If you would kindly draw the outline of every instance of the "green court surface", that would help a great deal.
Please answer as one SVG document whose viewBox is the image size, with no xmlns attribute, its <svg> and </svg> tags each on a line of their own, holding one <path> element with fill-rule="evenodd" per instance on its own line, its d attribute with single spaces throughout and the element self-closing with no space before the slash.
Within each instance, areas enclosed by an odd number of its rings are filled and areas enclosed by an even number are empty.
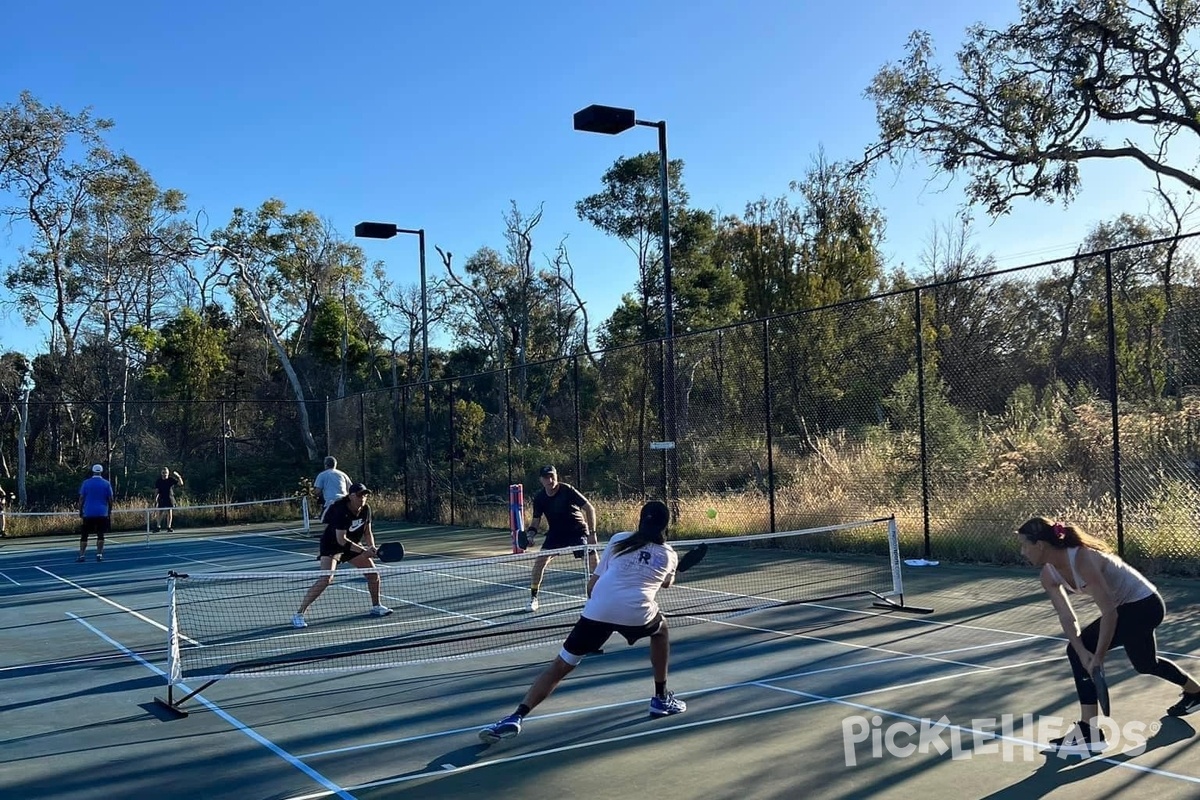
<svg viewBox="0 0 1200 800">
<path fill-rule="evenodd" d="M 1074 694 L 1058 623 L 1031 570 L 944 565 L 906 570 L 906 596 L 935 613 L 919 616 L 881 610 L 858 598 L 787 606 L 675 629 L 670 687 L 690 705 L 683 715 L 654 720 L 646 711 L 652 687 L 647 647 L 612 639 L 603 655 L 590 656 L 527 721 L 520 737 L 489 747 L 478 740 L 477 729 L 510 712 L 557 647 L 358 672 L 221 680 L 186 703 L 191 715 L 175 719 L 152 701 L 165 691 L 167 570 L 269 572 L 316 569 L 314 537 L 253 525 L 110 546 L 105 563 L 76 563 L 71 539 L 0 542 L 0 621 L 6 645 L 0 653 L 0 798 L 94 798 L 170 796 L 181 798 L 559 798 L 576 795 L 597 798 L 993 798 L 1149 796 L 1159 800 L 1200 797 L 1199 717 L 1169 718 L 1164 711 L 1179 695 L 1173 686 L 1135 673 L 1118 650 L 1107 661 L 1114 702 L 1109 752 L 1088 758 L 1043 753 L 1045 742 L 1076 717 Z M 412 558 L 464 558 L 508 552 L 506 532 L 412 526 L 385 531 L 380 538 L 402 540 Z M 1160 648 L 1187 670 L 1200 671 L 1200 587 L 1193 581 L 1162 580 L 1169 616 L 1159 632 Z M 1095 609 L 1077 601 L 1081 622 L 1090 621 Z"/>
</svg>

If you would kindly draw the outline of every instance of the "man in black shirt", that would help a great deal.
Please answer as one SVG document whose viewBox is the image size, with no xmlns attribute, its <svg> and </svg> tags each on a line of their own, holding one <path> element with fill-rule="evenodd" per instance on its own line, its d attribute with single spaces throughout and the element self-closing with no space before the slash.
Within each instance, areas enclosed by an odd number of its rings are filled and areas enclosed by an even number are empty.
<svg viewBox="0 0 1200 800">
<path fill-rule="evenodd" d="M 571 485 L 559 482 L 555 466 L 548 465 L 540 468 L 539 477 L 543 488 L 534 496 L 532 508 L 532 520 L 527 530 L 530 535 L 537 534 L 541 517 L 545 516 L 549 530 L 540 549 L 544 551 L 579 545 L 596 544 L 596 511 L 590 501 Z M 532 568 L 530 611 L 536 611 L 539 607 L 538 594 L 546 567 L 553 556 L 547 555 L 537 557 Z M 598 561 L 598 554 L 593 548 L 589 553 L 589 567 L 594 571 Z M 574 552 L 576 558 L 583 558 L 582 548 Z"/>
<path fill-rule="evenodd" d="M 160 477 L 155 483 L 156 497 L 156 506 L 159 510 L 153 529 L 156 532 L 160 530 L 160 526 L 164 526 L 168 532 L 173 532 L 173 509 L 175 502 L 173 491 L 176 486 L 182 486 L 184 482 L 179 472 L 172 472 L 169 468 L 164 466 L 161 470 Z"/>
<path fill-rule="evenodd" d="M 348 563 L 362 570 L 368 570 L 365 575 L 372 604 L 369 615 L 379 617 L 390 615 L 393 611 L 380 603 L 380 581 L 378 572 L 374 572 L 375 563 L 372 557 L 377 554 L 372 526 L 372 514 L 366 498 L 371 492 L 364 484 L 357 482 L 350 485 L 348 494 L 334 502 L 324 515 L 326 525 L 320 541 L 319 550 L 321 570 L 325 572 L 310 588 L 292 620 L 294 628 L 308 627 L 303 614 L 334 580 L 334 572 L 340 563 Z"/>
</svg>

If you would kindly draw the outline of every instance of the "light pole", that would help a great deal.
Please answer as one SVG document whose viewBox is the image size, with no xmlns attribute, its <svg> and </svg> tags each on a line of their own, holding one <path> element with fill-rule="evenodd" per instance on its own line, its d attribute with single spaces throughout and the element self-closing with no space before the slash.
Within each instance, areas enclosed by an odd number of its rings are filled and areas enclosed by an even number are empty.
<svg viewBox="0 0 1200 800">
<path fill-rule="evenodd" d="M 664 357 L 662 402 L 664 419 L 664 433 L 668 442 L 664 451 L 666 493 L 673 508 L 677 490 L 677 417 L 674 354 L 673 292 L 670 233 L 669 181 L 666 120 L 654 122 L 637 119 L 634 110 L 594 104 L 574 113 L 573 128 L 578 131 L 615 135 L 636 126 L 653 127 L 658 131 L 661 215 L 661 245 L 663 265 L 664 341 Z"/>
<path fill-rule="evenodd" d="M 417 235 L 419 242 L 420 284 L 421 298 L 422 356 L 423 360 L 422 371 L 424 407 L 425 434 L 426 519 L 431 522 L 433 500 L 432 477 L 432 454 L 431 439 L 432 433 L 428 333 L 428 300 L 427 293 L 425 229 L 402 229 L 393 223 L 361 222 L 354 227 L 355 236 L 361 238 L 390 239 L 399 234 Z"/>
</svg>

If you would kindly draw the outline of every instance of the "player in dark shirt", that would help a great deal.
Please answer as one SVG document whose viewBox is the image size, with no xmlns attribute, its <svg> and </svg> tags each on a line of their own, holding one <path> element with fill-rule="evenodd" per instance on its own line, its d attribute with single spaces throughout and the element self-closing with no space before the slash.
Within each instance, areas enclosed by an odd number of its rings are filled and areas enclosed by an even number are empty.
<svg viewBox="0 0 1200 800">
<path fill-rule="evenodd" d="M 533 499 L 532 520 L 527 530 L 532 536 L 538 532 L 539 521 L 544 515 L 549 529 L 540 550 L 544 551 L 580 545 L 596 544 L 596 511 L 590 501 L 571 485 L 559 482 L 555 466 L 549 465 L 541 467 L 539 477 L 543 487 Z M 538 595 L 546 567 L 553 556 L 547 555 L 537 557 L 532 568 L 530 611 L 536 611 L 539 607 Z M 598 561 L 597 552 L 593 548 L 589 553 L 589 567 L 594 571 Z M 576 558 L 582 558 L 584 547 L 574 552 Z"/>
<path fill-rule="evenodd" d="M 169 532 L 173 532 L 173 509 L 175 505 L 174 488 L 183 485 L 184 481 L 180 473 L 171 471 L 168 467 L 164 466 L 161 470 L 159 479 L 155 480 L 156 506 L 159 510 L 152 530 L 158 532 L 162 526 Z"/>
<path fill-rule="evenodd" d="M 362 570 L 375 570 L 375 563 L 372 557 L 377 554 L 372 526 L 372 513 L 366 498 L 371 492 L 365 485 L 356 482 L 350 485 L 348 494 L 332 504 L 324 515 L 326 526 L 321 538 L 319 552 L 321 568 L 325 573 L 310 588 L 291 621 L 296 628 L 308 627 L 303 614 L 334 580 L 334 572 L 340 563 L 348 563 Z M 380 603 L 380 581 L 378 572 L 367 571 L 365 575 L 372 604 L 369 615 L 381 617 L 391 614 L 392 610 Z"/>
</svg>

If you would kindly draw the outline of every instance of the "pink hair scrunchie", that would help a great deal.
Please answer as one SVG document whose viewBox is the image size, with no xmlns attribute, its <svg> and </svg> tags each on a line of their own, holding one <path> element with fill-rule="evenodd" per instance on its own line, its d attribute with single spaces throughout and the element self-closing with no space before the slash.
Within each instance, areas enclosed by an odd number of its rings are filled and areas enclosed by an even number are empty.
<svg viewBox="0 0 1200 800">
<path fill-rule="evenodd" d="M 1056 539 L 1061 540 L 1065 538 L 1065 526 L 1060 522 L 1055 522 L 1052 526 L 1052 530 Z"/>
</svg>

